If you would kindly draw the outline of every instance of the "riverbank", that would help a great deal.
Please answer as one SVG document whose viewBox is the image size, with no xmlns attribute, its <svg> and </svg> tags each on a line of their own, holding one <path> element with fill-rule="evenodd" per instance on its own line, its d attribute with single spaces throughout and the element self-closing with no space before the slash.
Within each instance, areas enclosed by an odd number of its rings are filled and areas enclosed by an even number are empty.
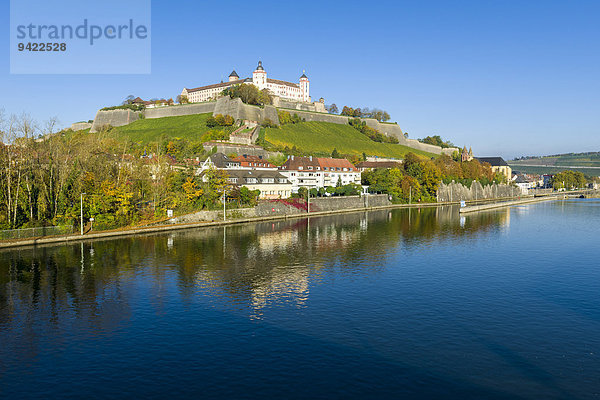
<svg viewBox="0 0 600 400">
<path fill-rule="evenodd" d="M 176 223 L 165 225 L 160 225 L 137 227 L 108 231 L 89 233 L 82 235 L 76 234 L 34 238 L 0 242 L 0 250 L 22 247 L 27 247 L 45 245 L 53 245 L 63 243 L 105 239 L 126 236 L 139 235 L 197 228 L 225 226 L 266 221 L 294 219 L 323 216 L 344 213 L 350 213 L 371 211 L 384 209 L 436 207 L 458 205 L 461 203 L 456 201 L 454 202 L 422 203 L 410 204 L 392 204 L 380 206 L 349 208 L 334 210 L 318 211 L 307 213 L 290 214 L 231 219 L 227 220 L 204 222 L 180 223 Z M 489 199 L 473 201 L 466 202 L 475 206 L 483 205 L 492 202 L 497 203 L 502 200 L 508 200 L 508 198 L 498 198 L 494 199 Z M 528 198 L 534 200 L 533 196 Z"/>
</svg>

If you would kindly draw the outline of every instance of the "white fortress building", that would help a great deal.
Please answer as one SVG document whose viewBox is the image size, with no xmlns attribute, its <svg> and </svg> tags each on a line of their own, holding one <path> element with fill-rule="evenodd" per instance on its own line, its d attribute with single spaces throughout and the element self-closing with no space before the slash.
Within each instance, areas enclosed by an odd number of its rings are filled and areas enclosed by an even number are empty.
<svg viewBox="0 0 600 400">
<path fill-rule="evenodd" d="M 189 103 L 195 103 L 208 101 L 216 99 L 220 94 L 224 90 L 235 85 L 244 84 L 252 84 L 258 87 L 259 90 L 268 89 L 271 95 L 284 99 L 299 102 L 311 102 L 310 91 L 310 85 L 308 77 L 304 73 L 299 79 L 299 83 L 295 83 L 274 79 L 268 78 L 267 73 L 263 67 L 260 60 L 257 67 L 252 74 L 252 78 L 240 78 L 234 69 L 229 76 L 229 81 L 190 89 L 184 88 L 181 95 L 187 96 Z"/>
</svg>

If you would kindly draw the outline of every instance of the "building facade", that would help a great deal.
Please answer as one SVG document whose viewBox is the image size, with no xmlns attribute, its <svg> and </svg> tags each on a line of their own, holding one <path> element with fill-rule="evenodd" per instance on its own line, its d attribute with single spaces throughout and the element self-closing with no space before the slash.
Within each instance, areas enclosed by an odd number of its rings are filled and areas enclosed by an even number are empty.
<svg viewBox="0 0 600 400">
<path fill-rule="evenodd" d="M 229 81 L 190 89 L 184 88 L 180 94 L 187 97 L 189 102 L 193 103 L 209 101 L 217 98 L 222 91 L 235 85 L 244 84 L 252 84 L 258 87 L 259 90 L 268 89 L 271 95 L 290 100 L 302 102 L 311 102 L 310 91 L 310 83 L 308 77 L 303 73 L 298 83 L 294 83 L 286 81 L 268 78 L 267 73 L 263 66 L 260 60 L 257 67 L 252 74 L 252 78 L 240 78 L 234 69 L 229 76 Z"/>
<path fill-rule="evenodd" d="M 285 199 L 291 197 L 292 185 L 284 175 L 275 170 L 238 169 L 226 170 L 229 176 L 228 181 L 233 185 L 240 187 L 244 186 L 251 190 L 260 190 L 259 199 Z"/>
<path fill-rule="evenodd" d="M 351 184 L 361 185 L 361 172 L 351 163 L 347 159 L 342 159 L 310 157 L 302 157 L 290 156 L 280 168 L 280 172 L 289 179 L 292 185 L 292 190 L 295 194 L 301 186 L 309 189 L 325 187 L 335 187 L 340 182 L 342 185 Z"/>
<path fill-rule="evenodd" d="M 499 172 L 506 178 L 507 182 L 510 182 L 512 178 L 512 170 L 511 168 L 502 157 L 475 157 L 478 161 L 482 163 L 486 163 L 490 164 L 491 168 L 494 173 Z"/>
</svg>

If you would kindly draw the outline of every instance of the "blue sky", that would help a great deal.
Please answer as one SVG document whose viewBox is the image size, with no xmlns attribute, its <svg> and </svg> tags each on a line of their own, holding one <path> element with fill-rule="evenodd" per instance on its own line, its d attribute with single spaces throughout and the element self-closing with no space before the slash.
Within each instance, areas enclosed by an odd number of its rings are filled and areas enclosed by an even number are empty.
<svg viewBox="0 0 600 400">
<path fill-rule="evenodd" d="M 600 23 L 600 1 L 476 1 L 310 2 L 228 2 L 206 1 L 152 2 L 152 73 L 145 75 L 10 75 L 8 49 L 0 60 L 0 91 L 3 95 L 0 105 L 8 113 L 27 112 L 40 121 L 56 115 L 64 126 L 76 121 L 92 119 L 99 108 L 120 103 L 129 93 L 144 98 L 177 96 L 183 87 L 193 87 L 225 80 L 233 68 L 242 76 L 249 76 L 260 58 L 271 78 L 297 81 L 304 68 L 310 79 L 313 100 L 323 96 L 328 104 L 376 107 L 388 110 L 394 120 L 413 138 L 438 134 L 460 146 L 472 146 L 476 156 L 500 155 L 509 158 L 522 155 L 588 151 L 600 151 Z M 9 26 L 9 1 L 2 0 L 3 8 L 0 19 L 3 26 Z M 0 37 L 5 46 L 9 48 L 9 31 L 4 28 Z"/>
</svg>

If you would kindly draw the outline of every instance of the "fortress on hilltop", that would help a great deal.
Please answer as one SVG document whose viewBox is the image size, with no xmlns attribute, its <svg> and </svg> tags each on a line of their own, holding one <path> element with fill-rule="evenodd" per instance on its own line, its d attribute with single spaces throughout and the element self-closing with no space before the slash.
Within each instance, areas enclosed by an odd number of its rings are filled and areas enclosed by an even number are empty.
<svg viewBox="0 0 600 400">
<path fill-rule="evenodd" d="M 230 73 L 228 82 L 223 82 L 189 89 L 185 87 L 180 95 L 187 96 L 189 102 L 194 103 L 209 101 L 217 98 L 222 91 L 235 85 L 244 84 L 252 84 L 258 87 L 259 90 L 267 89 L 271 95 L 281 99 L 307 103 L 311 103 L 310 90 L 310 83 L 308 78 L 304 72 L 297 83 L 268 78 L 266 70 L 263 68 L 261 60 L 258 64 L 251 77 L 241 79 L 235 70 Z"/>
<path fill-rule="evenodd" d="M 297 83 L 269 78 L 260 60 L 251 77 L 240 78 L 235 70 L 230 73 L 228 81 L 194 88 L 184 88 L 181 93 L 181 97 L 187 97 L 187 103 L 175 105 L 167 100 L 149 103 L 136 98 L 141 108 L 130 108 L 131 104 L 103 109 L 98 111 L 92 124 L 75 124 L 74 128 L 85 129 L 90 128 L 90 132 L 97 132 L 106 126 L 117 127 L 131 124 L 141 119 L 149 120 L 153 119 L 210 113 L 213 117 L 219 115 L 232 117 L 238 129 L 230 137 L 232 143 L 253 143 L 257 141 L 260 126 L 280 126 L 280 116 L 285 112 L 298 117 L 303 122 L 312 123 L 313 128 L 317 127 L 325 131 L 329 129 L 327 124 L 348 125 L 351 117 L 328 112 L 323 98 L 313 102 L 310 95 L 310 82 L 304 71 Z M 434 154 L 452 154 L 461 149 L 451 148 L 443 148 L 406 137 L 399 125 L 395 123 L 381 122 L 374 118 L 361 118 L 363 124 L 386 136 L 397 138 L 400 145 Z M 260 90 L 268 90 L 273 103 L 259 106 L 244 103 L 240 97 L 223 96 L 223 90 L 242 84 L 254 85 Z M 359 132 L 352 128 L 352 133 Z"/>
</svg>

